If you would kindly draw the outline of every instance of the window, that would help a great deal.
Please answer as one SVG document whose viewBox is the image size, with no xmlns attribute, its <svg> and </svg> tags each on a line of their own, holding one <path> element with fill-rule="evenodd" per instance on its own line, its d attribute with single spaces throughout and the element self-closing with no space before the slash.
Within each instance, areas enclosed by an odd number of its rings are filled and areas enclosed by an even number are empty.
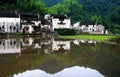
<svg viewBox="0 0 120 77">
<path fill-rule="evenodd" d="M 3 29 L 6 27 L 2 26 L 2 30 Z"/>
<path fill-rule="evenodd" d="M 10 26 L 10 30 L 12 30 L 12 26 Z"/>
<path fill-rule="evenodd" d="M 14 46 L 16 43 L 16 41 L 14 41 Z"/>
<path fill-rule="evenodd" d="M 13 30 L 16 30 L 16 27 L 13 27 Z"/>
<path fill-rule="evenodd" d="M 2 41 L 0 41 L 0 46 L 2 43 Z"/>
<path fill-rule="evenodd" d="M 3 46 L 5 46 L 5 42 L 3 42 Z"/>
<path fill-rule="evenodd" d="M 12 46 L 12 41 L 10 41 L 10 45 Z"/>
</svg>

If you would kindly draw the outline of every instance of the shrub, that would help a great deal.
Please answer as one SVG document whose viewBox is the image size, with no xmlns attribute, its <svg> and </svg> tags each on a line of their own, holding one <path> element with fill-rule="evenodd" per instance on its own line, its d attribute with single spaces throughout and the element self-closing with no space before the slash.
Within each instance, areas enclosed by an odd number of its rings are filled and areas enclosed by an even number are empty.
<svg viewBox="0 0 120 77">
<path fill-rule="evenodd" d="M 74 35 L 78 32 L 74 29 L 62 28 L 58 29 L 55 29 L 55 33 L 56 32 L 60 35 Z"/>
</svg>

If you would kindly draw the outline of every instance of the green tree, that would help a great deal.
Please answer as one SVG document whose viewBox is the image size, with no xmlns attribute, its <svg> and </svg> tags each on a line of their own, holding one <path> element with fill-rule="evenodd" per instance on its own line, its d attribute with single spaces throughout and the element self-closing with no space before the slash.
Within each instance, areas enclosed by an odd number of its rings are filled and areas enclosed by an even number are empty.
<svg viewBox="0 0 120 77">
<path fill-rule="evenodd" d="M 41 14 L 42 16 L 47 12 L 46 7 L 41 1 L 42 0 L 28 0 L 30 1 L 26 0 L 17 0 L 17 6 L 20 11 L 31 12 L 37 12 Z"/>
<path fill-rule="evenodd" d="M 101 16 L 99 15 L 100 16 L 95 15 L 91 17 L 91 20 L 98 23 L 101 23 Z"/>
<path fill-rule="evenodd" d="M 59 3 L 55 5 L 52 7 L 50 7 L 49 12 L 53 13 L 54 14 L 63 14 L 61 15 L 66 14 L 67 14 L 71 17 L 72 23 L 74 23 L 81 20 L 87 20 L 87 16 L 89 18 L 85 12 L 84 12 L 81 4 L 76 1 L 78 0 L 65 0 L 61 3 Z"/>
<path fill-rule="evenodd" d="M 110 18 L 112 22 L 120 25 L 120 7 L 116 7 L 118 8 L 114 9 L 110 15 Z"/>
</svg>

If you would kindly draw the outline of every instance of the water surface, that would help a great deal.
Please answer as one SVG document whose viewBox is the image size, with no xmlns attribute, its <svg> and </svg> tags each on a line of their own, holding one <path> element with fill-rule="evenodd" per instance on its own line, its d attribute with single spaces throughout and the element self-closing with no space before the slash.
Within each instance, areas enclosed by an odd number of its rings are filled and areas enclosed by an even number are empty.
<svg viewBox="0 0 120 77">
<path fill-rule="evenodd" d="M 0 77 L 21 77 L 22 75 L 25 77 L 30 77 L 31 73 L 35 76 L 32 77 L 39 77 L 40 73 L 44 73 L 42 74 L 49 77 L 67 77 L 65 76 L 74 77 L 77 75 L 79 77 L 81 77 L 79 76 L 85 77 L 89 75 L 89 77 L 119 77 L 120 75 L 120 45 L 114 44 L 103 43 L 97 42 L 93 40 L 88 40 L 76 39 L 72 40 L 62 39 L 51 38 L 31 37 L 26 37 L 22 38 L 1 38 L 0 41 Z M 79 72 L 74 72 L 74 71 L 78 71 Z M 67 74 L 70 73 L 70 75 Z M 44 76 L 40 76 L 41 77 L 43 77 Z"/>
</svg>

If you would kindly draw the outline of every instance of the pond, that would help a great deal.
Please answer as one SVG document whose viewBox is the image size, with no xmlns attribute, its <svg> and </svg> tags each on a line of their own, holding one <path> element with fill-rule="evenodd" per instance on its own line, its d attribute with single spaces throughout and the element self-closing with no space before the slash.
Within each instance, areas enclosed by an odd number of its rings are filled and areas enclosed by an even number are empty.
<svg viewBox="0 0 120 77">
<path fill-rule="evenodd" d="M 52 38 L 33 37 L 25 37 L 21 38 L 1 38 L 0 41 L 0 77 L 120 77 L 120 45 L 114 44 L 115 43 L 103 42 L 99 42 L 92 40 L 72 39 L 73 40 L 65 39 L 61 39 L 50 37 Z"/>
</svg>

